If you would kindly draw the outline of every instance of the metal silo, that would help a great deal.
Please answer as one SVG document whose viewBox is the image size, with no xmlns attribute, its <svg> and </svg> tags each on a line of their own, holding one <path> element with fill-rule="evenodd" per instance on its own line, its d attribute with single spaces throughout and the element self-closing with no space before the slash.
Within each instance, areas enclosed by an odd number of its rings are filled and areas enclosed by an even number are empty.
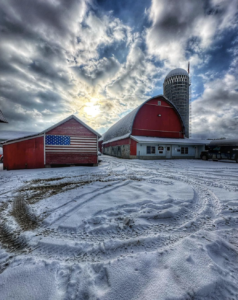
<svg viewBox="0 0 238 300">
<path fill-rule="evenodd" d="M 167 98 L 175 105 L 179 112 L 183 120 L 185 128 L 185 136 L 189 138 L 189 85 L 190 87 L 189 75 L 187 71 L 183 69 L 179 68 L 177 68 L 169 72 L 164 81 L 163 88 L 164 94 L 166 98 Z"/>
</svg>

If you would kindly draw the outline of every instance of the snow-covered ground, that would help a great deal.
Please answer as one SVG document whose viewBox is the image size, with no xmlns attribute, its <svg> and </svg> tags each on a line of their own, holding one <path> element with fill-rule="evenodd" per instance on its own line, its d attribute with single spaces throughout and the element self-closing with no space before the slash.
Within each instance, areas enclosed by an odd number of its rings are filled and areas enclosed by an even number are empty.
<svg viewBox="0 0 238 300">
<path fill-rule="evenodd" d="M 9 171 L 0 171 L 0 299 L 44 300 L 49 299 L 131 300 L 184 299 L 238 299 L 238 164 L 231 162 L 218 162 L 194 160 L 176 160 L 156 161 L 126 160 L 103 156 L 99 167 L 78 167 Z"/>
</svg>

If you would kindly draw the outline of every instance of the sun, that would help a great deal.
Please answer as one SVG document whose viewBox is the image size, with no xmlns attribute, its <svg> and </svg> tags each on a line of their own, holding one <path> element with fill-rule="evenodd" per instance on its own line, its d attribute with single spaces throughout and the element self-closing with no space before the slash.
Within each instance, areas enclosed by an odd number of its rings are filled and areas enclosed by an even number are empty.
<svg viewBox="0 0 238 300">
<path fill-rule="evenodd" d="M 89 102 L 85 105 L 84 110 L 88 115 L 93 117 L 97 116 L 100 112 L 100 106 L 96 104 L 97 100 L 98 99 L 91 99 L 91 102 Z"/>
</svg>

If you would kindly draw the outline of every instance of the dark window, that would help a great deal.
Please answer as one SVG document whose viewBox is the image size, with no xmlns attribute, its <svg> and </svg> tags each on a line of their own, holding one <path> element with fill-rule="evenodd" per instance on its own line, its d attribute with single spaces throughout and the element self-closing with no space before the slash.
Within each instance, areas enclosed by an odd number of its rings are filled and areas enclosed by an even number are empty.
<svg viewBox="0 0 238 300">
<path fill-rule="evenodd" d="M 147 146 L 147 154 L 155 154 L 155 147 L 153 146 Z"/>
<path fill-rule="evenodd" d="M 167 147 L 167 151 L 170 151 L 170 147 Z"/>
<path fill-rule="evenodd" d="M 181 154 L 188 154 L 188 147 L 181 147 Z"/>
</svg>

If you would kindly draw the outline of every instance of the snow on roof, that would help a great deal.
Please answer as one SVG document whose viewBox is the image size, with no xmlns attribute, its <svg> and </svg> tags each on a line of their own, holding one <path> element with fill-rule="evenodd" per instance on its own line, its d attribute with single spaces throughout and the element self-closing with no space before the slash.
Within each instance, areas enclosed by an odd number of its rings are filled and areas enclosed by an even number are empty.
<svg viewBox="0 0 238 300">
<path fill-rule="evenodd" d="M 158 95 L 147 100 L 140 105 L 125 116 L 116 123 L 110 127 L 106 133 L 104 135 L 104 143 L 119 140 L 123 138 L 128 137 L 132 133 L 132 129 L 135 117 L 142 106 L 149 101 L 155 98 L 161 97 L 173 107 L 176 111 L 180 118 L 182 123 L 183 123 L 182 119 L 177 109 L 172 102 L 171 102 L 163 95 Z"/>
<path fill-rule="evenodd" d="M 121 140 L 127 138 L 131 137 L 130 136 L 130 133 L 128 133 L 124 135 L 119 137 L 112 138 L 111 140 L 108 140 L 104 142 L 102 143 L 105 144 L 116 141 Z"/>
<path fill-rule="evenodd" d="M 104 140 L 104 138 L 105 132 L 104 135 L 103 133 L 98 141 L 99 142 Z"/>
<path fill-rule="evenodd" d="M 177 68 L 169 72 L 165 78 L 166 79 L 167 79 L 173 76 L 178 75 L 184 75 L 189 76 L 188 72 L 185 70 L 181 68 Z"/>
<path fill-rule="evenodd" d="M 3 123 L 8 123 L 8 122 L 4 116 L 3 115 L 2 111 L 0 109 L 0 122 Z"/>
<path fill-rule="evenodd" d="M 132 136 L 130 137 L 139 143 L 150 143 L 171 144 L 175 144 L 194 145 L 201 145 L 210 144 L 210 141 L 208 140 L 190 139 L 186 139 L 168 138 L 151 137 L 141 136 Z"/>
<path fill-rule="evenodd" d="M 130 135 L 131 133 L 134 119 L 138 111 L 141 106 L 139 106 L 125 116 L 116 123 L 110 127 L 104 136 L 104 142 L 108 142 L 112 140 L 122 139 L 121 138 L 121 137 L 129 134 Z"/>
</svg>

